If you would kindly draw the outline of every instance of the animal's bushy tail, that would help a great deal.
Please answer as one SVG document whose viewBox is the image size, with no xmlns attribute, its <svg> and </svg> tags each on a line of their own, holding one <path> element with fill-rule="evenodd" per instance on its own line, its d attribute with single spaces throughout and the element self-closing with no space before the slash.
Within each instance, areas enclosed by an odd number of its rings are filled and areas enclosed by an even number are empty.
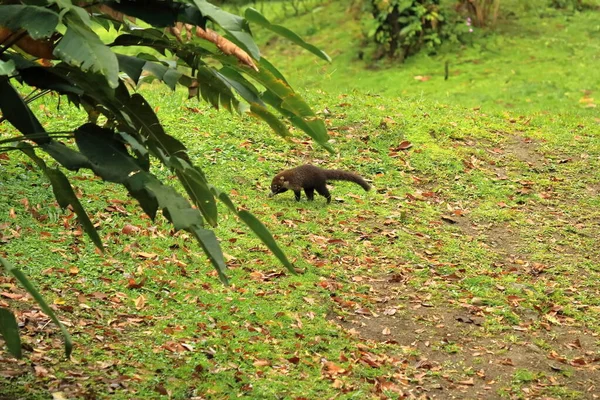
<svg viewBox="0 0 600 400">
<path fill-rule="evenodd" d="M 337 180 L 350 181 L 356 183 L 362 187 L 365 191 L 369 191 L 371 187 L 362 177 L 357 174 L 351 172 L 339 170 L 325 170 L 325 175 L 328 180 Z"/>
</svg>

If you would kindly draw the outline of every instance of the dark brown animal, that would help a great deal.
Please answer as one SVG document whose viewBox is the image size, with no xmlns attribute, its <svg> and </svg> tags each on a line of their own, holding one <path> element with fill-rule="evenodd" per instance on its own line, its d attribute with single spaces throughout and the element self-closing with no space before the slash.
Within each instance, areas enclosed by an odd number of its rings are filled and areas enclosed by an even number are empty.
<svg viewBox="0 0 600 400">
<path fill-rule="evenodd" d="M 299 201 L 301 197 L 301 190 L 303 189 L 309 201 L 314 200 L 314 191 L 326 198 L 328 205 L 331 201 L 331 195 L 326 185 L 328 181 L 336 180 L 349 181 L 359 184 L 365 191 L 370 190 L 370 185 L 360 176 L 354 173 L 348 171 L 323 169 L 312 165 L 303 165 L 298 167 L 280 172 L 273 179 L 271 185 L 271 193 L 269 197 L 291 190 L 294 192 L 296 200 Z"/>
</svg>

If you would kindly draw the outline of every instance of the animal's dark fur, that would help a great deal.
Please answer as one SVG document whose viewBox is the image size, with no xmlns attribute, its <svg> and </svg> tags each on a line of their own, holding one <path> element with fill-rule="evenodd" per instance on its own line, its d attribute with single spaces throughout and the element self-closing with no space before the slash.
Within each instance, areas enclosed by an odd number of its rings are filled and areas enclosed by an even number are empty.
<svg viewBox="0 0 600 400">
<path fill-rule="evenodd" d="M 370 185 L 360 176 L 351 172 L 339 170 L 330 170 L 324 169 L 311 165 L 303 165 L 298 167 L 280 172 L 273 179 L 271 185 L 271 196 L 291 190 L 294 192 L 296 200 L 299 201 L 301 196 L 301 190 L 303 189 L 309 201 L 314 200 L 314 191 L 325 197 L 329 204 L 331 200 L 331 196 L 329 191 L 326 186 L 327 181 L 336 180 L 350 181 L 358 184 L 366 191 L 370 190 Z"/>
</svg>

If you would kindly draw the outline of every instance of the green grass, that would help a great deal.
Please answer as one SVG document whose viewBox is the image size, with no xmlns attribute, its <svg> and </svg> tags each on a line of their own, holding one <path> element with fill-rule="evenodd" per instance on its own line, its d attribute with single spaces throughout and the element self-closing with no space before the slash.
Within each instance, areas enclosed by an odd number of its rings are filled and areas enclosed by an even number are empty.
<svg viewBox="0 0 600 400">
<path fill-rule="evenodd" d="M 364 47 L 366 29 L 361 21 L 369 19 L 343 2 L 334 2 L 303 17 L 286 19 L 284 24 L 332 56 L 333 62 L 328 66 L 313 58 L 307 57 L 302 49 L 292 47 L 284 41 L 271 39 L 265 53 L 289 78 L 294 85 L 322 90 L 327 93 L 348 93 L 356 89 L 360 92 L 399 98 L 424 103 L 430 108 L 432 103 L 455 104 L 465 107 L 481 107 L 485 112 L 501 110 L 520 112 L 544 111 L 549 112 L 569 112 L 585 116 L 597 115 L 594 109 L 586 108 L 585 91 L 594 91 L 600 76 L 599 69 L 592 67 L 598 63 L 598 39 L 600 30 L 595 12 L 568 13 L 548 8 L 545 0 L 525 2 L 510 0 L 502 3 L 502 15 L 495 30 L 477 29 L 465 40 L 467 45 L 448 43 L 435 54 L 420 54 L 399 65 L 386 59 L 375 62 L 370 59 L 371 47 Z M 450 78 L 444 82 L 444 64 L 449 63 Z M 367 53 L 364 61 L 357 60 L 360 49 Z M 450 9 L 455 2 L 445 1 L 442 5 Z M 425 81 L 414 79 L 420 75 L 430 78 Z M 338 15 L 344 18 L 327 18 L 331 15 Z"/>
<path fill-rule="evenodd" d="M 600 138 L 597 111 L 580 102 L 583 90 L 593 90 L 597 85 L 597 12 L 569 14 L 506 3 L 508 12 L 495 32 L 476 32 L 472 46 L 449 45 L 436 55 L 420 55 L 398 66 L 384 60 L 375 71 L 354 60 L 361 27 L 338 1 L 302 17 L 286 20 L 286 24 L 332 54 L 335 62 L 327 66 L 280 42 L 269 46 L 266 53 L 324 118 L 338 154 L 331 156 L 296 132 L 294 142 L 284 142 L 255 119 L 229 116 L 153 84 L 141 90 L 158 112 L 166 130 L 186 143 L 193 161 L 204 170 L 210 181 L 263 221 L 302 273 L 290 276 L 258 240 L 220 204 L 220 224 L 215 230 L 228 260 L 231 287 L 222 286 L 200 249 L 186 233 L 174 233 L 162 216 L 155 221 L 141 216 L 134 202 L 116 185 L 104 184 L 87 172 L 70 175 L 108 250 L 101 256 L 81 233 L 72 212 L 58 209 L 46 180 L 25 157 L 13 152 L 0 161 L 0 253 L 20 268 L 37 284 L 69 329 L 76 344 L 73 361 L 63 361 L 60 335 L 27 299 L 0 298 L 0 305 L 17 309 L 28 358 L 20 364 L 0 353 L 0 362 L 18 375 L 12 379 L 0 374 L 0 397 L 42 399 L 57 391 L 77 399 L 95 393 L 100 398 L 169 398 L 374 398 L 382 394 L 400 397 L 398 390 L 418 395 L 421 387 L 460 394 L 453 383 L 473 376 L 472 397 L 484 382 L 494 381 L 490 392 L 525 399 L 531 393 L 562 398 L 584 398 L 584 382 L 598 376 L 569 361 L 599 353 L 596 337 L 600 333 L 599 252 L 597 246 Z M 335 183 L 332 204 L 326 207 L 323 198 L 297 203 L 289 192 L 268 200 L 269 181 L 277 171 L 306 162 L 355 171 L 372 180 L 374 190 L 368 193 L 350 183 Z M 66 130 L 85 122 L 84 114 L 64 104 L 57 108 L 55 98 L 43 98 L 33 107 L 50 131 Z M 564 367 L 562 371 L 532 366 L 517 358 L 535 342 L 541 366 L 550 360 Z M 504 379 L 478 374 L 504 357 L 514 360 L 501 366 Z M 9 278 L 0 277 L 0 293 L 23 293 Z M 169 171 L 154 165 L 153 173 L 176 186 Z M 397 320 L 384 318 L 386 308 L 398 307 Z M 443 81 L 444 60 L 450 60 L 452 77 Z M 456 317 L 479 318 L 477 324 L 458 323 Z M 404 139 L 413 143 L 409 150 L 395 150 Z M 427 82 L 414 81 L 415 74 L 432 76 Z M 4 123 L 0 135 L 15 134 Z M 390 335 L 381 336 L 384 328 L 393 328 Z M 571 342 L 581 337 L 581 349 Z"/>
</svg>

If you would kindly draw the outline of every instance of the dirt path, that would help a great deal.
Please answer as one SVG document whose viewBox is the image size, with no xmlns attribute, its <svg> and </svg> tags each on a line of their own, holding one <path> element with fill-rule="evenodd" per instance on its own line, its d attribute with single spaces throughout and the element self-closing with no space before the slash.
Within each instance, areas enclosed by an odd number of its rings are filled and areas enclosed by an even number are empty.
<svg viewBox="0 0 600 400">
<path fill-rule="evenodd" d="M 593 243 L 600 226 L 597 211 L 582 200 L 583 196 L 598 195 L 598 188 L 583 167 L 559 168 L 562 164 L 577 163 L 585 159 L 585 153 L 580 159 L 542 150 L 543 143 L 515 136 L 494 147 L 489 144 L 469 144 L 487 148 L 488 160 L 472 157 L 465 165 L 488 174 L 495 180 L 513 182 L 515 196 L 524 198 L 511 209 L 517 220 L 475 222 L 467 213 L 445 213 L 439 223 L 441 232 L 485 253 L 481 275 L 471 269 L 440 261 L 436 254 L 426 254 L 424 265 L 402 269 L 398 273 L 368 278 L 369 293 L 363 297 L 369 308 L 338 298 L 329 319 L 365 344 L 365 354 L 375 359 L 374 364 L 395 365 L 397 373 L 378 379 L 380 397 L 458 399 L 530 398 L 557 399 L 571 398 L 600 399 L 600 342 L 597 335 L 581 317 L 573 319 L 570 307 L 598 312 L 598 307 L 579 299 L 584 292 L 592 302 L 598 289 L 591 282 L 597 282 L 598 249 Z M 484 282 L 498 295 L 484 298 L 473 295 Z M 413 279 L 422 269 L 433 277 L 415 286 Z M 504 301 L 510 305 L 510 312 L 500 311 L 496 306 Z M 437 192 L 427 196 L 439 197 L 449 188 L 437 186 Z M 386 357 L 372 356 L 376 349 L 385 351 Z M 467 209 L 475 208 L 477 204 L 462 204 Z M 457 272 L 443 272 L 448 266 Z M 431 185 L 424 185 L 424 190 L 431 190 Z M 509 206 L 498 204 L 498 210 Z M 461 293 L 458 299 L 450 293 Z M 444 206 L 450 202 L 438 200 Z"/>
</svg>

